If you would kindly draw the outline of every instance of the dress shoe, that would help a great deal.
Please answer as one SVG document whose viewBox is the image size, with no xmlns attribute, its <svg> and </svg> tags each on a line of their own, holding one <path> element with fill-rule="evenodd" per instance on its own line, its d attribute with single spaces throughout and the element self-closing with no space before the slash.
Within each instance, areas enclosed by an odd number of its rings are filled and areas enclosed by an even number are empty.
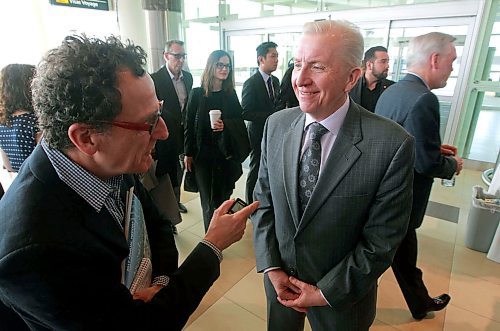
<svg viewBox="0 0 500 331">
<path fill-rule="evenodd" d="M 178 231 L 175 225 L 172 225 L 172 231 L 174 235 L 177 235 L 178 233 Z"/>
<path fill-rule="evenodd" d="M 429 312 L 435 311 L 439 311 L 445 308 L 449 302 L 450 302 L 451 298 L 448 294 L 441 294 L 440 296 L 433 298 L 432 297 L 432 302 L 425 312 L 412 314 L 413 318 L 417 320 L 420 320 L 426 317 Z"/>
<path fill-rule="evenodd" d="M 178 204 L 179 210 L 182 213 L 187 213 L 188 211 L 184 204 L 183 204 L 179 202 Z"/>
</svg>

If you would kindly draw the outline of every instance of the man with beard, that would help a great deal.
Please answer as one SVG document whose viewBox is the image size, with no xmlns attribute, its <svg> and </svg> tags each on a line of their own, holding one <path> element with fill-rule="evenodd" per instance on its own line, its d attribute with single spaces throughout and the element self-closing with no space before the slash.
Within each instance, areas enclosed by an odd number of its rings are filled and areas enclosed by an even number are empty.
<svg viewBox="0 0 500 331">
<path fill-rule="evenodd" d="M 376 104 L 381 94 L 391 85 L 396 82 L 387 79 L 389 64 L 389 58 L 386 47 L 380 46 L 375 46 L 367 50 L 364 55 L 363 63 L 365 68 L 364 75 L 360 78 L 355 86 L 349 93 L 353 101 L 359 104 L 368 110 L 374 112 Z"/>
</svg>

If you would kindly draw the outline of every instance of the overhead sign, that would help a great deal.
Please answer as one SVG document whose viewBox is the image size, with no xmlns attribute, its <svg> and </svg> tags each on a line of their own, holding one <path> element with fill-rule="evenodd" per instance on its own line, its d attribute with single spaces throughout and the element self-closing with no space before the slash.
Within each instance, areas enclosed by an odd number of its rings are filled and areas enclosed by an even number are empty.
<svg viewBox="0 0 500 331">
<path fill-rule="evenodd" d="M 50 0 L 50 4 L 55 5 L 81 8 L 90 9 L 103 10 L 108 11 L 109 7 L 108 0 Z"/>
</svg>

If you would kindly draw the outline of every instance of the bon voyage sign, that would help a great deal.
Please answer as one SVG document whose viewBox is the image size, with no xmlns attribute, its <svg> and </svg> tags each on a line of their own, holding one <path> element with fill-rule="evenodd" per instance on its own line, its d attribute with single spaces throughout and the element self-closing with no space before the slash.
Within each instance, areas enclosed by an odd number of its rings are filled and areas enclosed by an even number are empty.
<svg viewBox="0 0 500 331">
<path fill-rule="evenodd" d="M 65 6 L 82 8 L 89 9 L 103 10 L 108 11 L 109 9 L 108 0 L 50 0 L 50 3 L 53 5 Z"/>
</svg>

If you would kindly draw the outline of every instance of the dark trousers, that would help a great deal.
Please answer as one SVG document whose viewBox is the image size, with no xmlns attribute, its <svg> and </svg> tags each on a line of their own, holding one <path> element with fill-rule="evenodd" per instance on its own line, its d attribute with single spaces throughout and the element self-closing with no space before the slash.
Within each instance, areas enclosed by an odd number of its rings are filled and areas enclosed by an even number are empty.
<svg viewBox="0 0 500 331">
<path fill-rule="evenodd" d="M 250 157 L 249 172 L 247 177 L 246 184 L 246 200 L 249 204 L 253 202 L 253 193 L 258 177 L 259 168 L 260 166 L 261 150 L 260 146 L 251 150 Z"/>
<path fill-rule="evenodd" d="M 377 289 L 376 284 L 374 284 L 373 288 L 369 289 L 367 295 L 352 306 L 342 310 L 333 309 L 329 306 L 317 307 L 308 307 L 307 317 L 313 331 L 368 331 L 375 318 Z M 277 295 L 272 284 L 267 275 L 264 275 L 264 283 L 267 299 L 267 331 L 302 331 L 304 328 L 306 314 L 293 310 L 282 305 L 277 299 Z"/>
<path fill-rule="evenodd" d="M 420 314 L 426 311 L 430 304 L 432 304 L 432 298 L 429 296 L 428 291 L 423 281 L 423 275 L 421 270 L 417 266 L 418 246 L 416 230 L 421 225 L 424 218 L 426 209 L 432 186 L 432 179 L 427 178 L 415 172 L 413 187 L 413 200 L 409 228 L 395 255 L 393 262 L 391 266 L 403 294 L 406 302 L 412 314 Z"/>
<path fill-rule="evenodd" d="M 180 154 L 182 155 L 179 155 L 179 161 L 177 164 L 176 170 L 176 174 L 177 182 L 179 185 L 173 187 L 175 197 L 176 197 L 178 204 L 180 201 L 180 189 L 184 173 L 184 165 L 183 167 L 184 154 Z"/>
<path fill-rule="evenodd" d="M 225 184 L 227 181 L 227 170 L 225 172 L 224 161 L 218 158 L 216 159 L 209 159 L 197 160 L 194 165 L 196 181 L 199 189 L 205 232 L 207 231 L 214 212 L 225 200 L 229 199 L 233 191 L 233 188 Z"/>
<path fill-rule="evenodd" d="M 397 251 L 392 264 L 392 269 L 404 296 L 406 302 L 412 314 L 419 314 L 425 312 L 432 300 L 429 295 L 426 287 L 423 281 L 423 276 L 422 272 L 417 266 L 418 245 L 416 231 L 415 229 L 408 229 L 407 233 Z"/>
<path fill-rule="evenodd" d="M 18 314 L 14 311 L 7 307 L 0 301 L 0 330 L 10 331 L 9 330 L 15 331 L 30 330 L 26 324 Z"/>
</svg>

